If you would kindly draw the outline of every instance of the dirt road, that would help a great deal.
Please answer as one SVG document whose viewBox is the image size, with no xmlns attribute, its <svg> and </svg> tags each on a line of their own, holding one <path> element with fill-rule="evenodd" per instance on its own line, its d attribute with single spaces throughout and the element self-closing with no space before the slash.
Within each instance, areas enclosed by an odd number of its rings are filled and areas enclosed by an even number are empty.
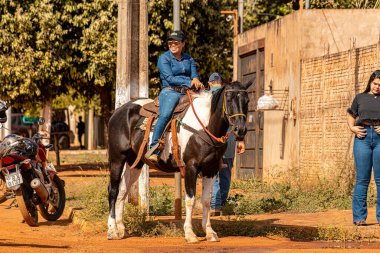
<svg viewBox="0 0 380 253">
<path fill-rule="evenodd" d="M 56 222 L 47 222 L 40 218 L 40 226 L 32 228 L 22 222 L 21 214 L 16 207 L 6 208 L 10 205 L 10 200 L 0 205 L 0 218 L 1 222 L 0 231 L 0 252 L 85 252 L 190 252 L 303 252 L 380 252 L 380 244 L 358 243 L 349 244 L 328 242 L 296 242 L 285 238 L 277 237 L 222 237 L 221 242 L 215 243 L 211 243 L 203 240 L 199 243 L 194 245 L 190 245 L 185 242 L 183 238 L 150 238 L 132 237 L 117 241 L 107 241 L 105 233 L 98 234 L 82 232 L 78 226 L 71 223 L 67 215 Z M 69 187 L 71 183 L 75 183 L 78 177 L 68 176 L 73 172 L 64 172 L 59 174 L 66 182 L 66 186 Z"/>
</svg>

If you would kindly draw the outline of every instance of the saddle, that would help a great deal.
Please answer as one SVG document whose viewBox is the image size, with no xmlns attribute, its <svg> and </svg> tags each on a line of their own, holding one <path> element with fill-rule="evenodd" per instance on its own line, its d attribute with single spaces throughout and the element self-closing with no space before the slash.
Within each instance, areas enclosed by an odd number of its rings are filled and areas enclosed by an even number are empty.
<svg viewBox="0 0 380 253">
<path fill-rule="evenodd" d="M 153 101 L 144 105 L 141 108 L 139 112 L 140 115 L 147 118 L 151 116 L 158 117 L 159 113 L 159 97 L 156 97 Z M 175 108 L 173 114 L 173 118 L 182 117 L 183 117 L 186 111 L 190 104 L 190 101 L 188 96 L 185 95 L 180 98 L 178 105 Z"/>
<path fill-rule="evenodd" d="M 154 150 L 158 148 L 162 151 L 164 148 L 166 135 L 170 130 L 172 133 L 172 152 L 175 159 L 177 165 L 180 169 L 181 175 L 184 176 L 184 166 L 180 158 L 180 152 L 178 144 L 177 129 L 177 119 L 183 118 L 186 112 L 190 105 L 190 99 L 187 95 L 183 95 L 180 100 L 178 104 L 173 111 L 172 120 L 168 122 L 167 126 L 165 128 L 164 132 L 157 145 L 153 147 L 148 151 L 144 158 L 143 154 L 146 149 L 148 143 L 149 137 L 150 132 L 153 124 L 154 119 L 158 118 L 159 112 L 159 101 L 158 97 L 153 101 L 142 106 L 139 112 L 140 115 L 148 119 L 146 124 L 146 128 L 143 141 L 140 147 L 138 152 L 137 157 L 131 168 L 135 168 L 141 159 L 149 166 L 153 168 L 158 169 L 156 164 L 154 164 L 147 159 Z"/>
</svg>

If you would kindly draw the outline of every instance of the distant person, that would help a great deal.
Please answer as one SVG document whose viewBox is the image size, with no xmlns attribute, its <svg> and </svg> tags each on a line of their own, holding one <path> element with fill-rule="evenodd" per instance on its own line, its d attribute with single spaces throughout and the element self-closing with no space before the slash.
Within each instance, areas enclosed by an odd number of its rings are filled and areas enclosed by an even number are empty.
<svg viewBox="0 0 380 253">
<path fill-rule="evenodd" d="M 223 205 L 227 202 L 228 195 L 231 183 L 231 171 L 233 167 L 233 163 L 235 155 L 235 147 L 237 147 L 237 151 L 239 154 L 245 152 L 245 146 L 244 141 L 240 141 L 239 140 L 237 144 L 232 133 L 227 140 L 227 148 L 222 159 L 221 167 L 219 171 L 216 176 L 215 182 L 214 182 L 212 190 L 211 207 L 212 215 L 216 216 L 220 215 L 221 210 Z M 219 73 L 214 72 L 209 78 L 208 83 L 210 88 L 210 92 L 216 91 L 222 87 L 222 78 Z"/>
<path fill-rule="evenodd" d="M 348 124 L 350 129 L 355 135 L 354 146 L 353 150 L 355 163 L 356 177 L 352 203 L 353 221 L 354 225 L 358 226 L 362 226 L 366 225 L 367 213 L 367 193 L 373 168 L 374 174 L 374 178 L 377 188 L 377 194 L 376 217 L 380 226 L 380 70 L 376 70 L 372 74 L 369 79 L 367 86 L 363 93 L 357 94 L 352 103 L 351 108 L 348 109 Z"/>
<path fill-rule="evenodd" d="M 83 144 L 82 146 L 82 136 L 85 132 L 85 124 L 82 120 L 82 116 L 79 116 L 79 121 L 77 125 L 78 133 L 77 131 L 78 135 L 78 139 L 80 144 L 80 149 L 84 149 L 85 148 Z"/>
</svg>

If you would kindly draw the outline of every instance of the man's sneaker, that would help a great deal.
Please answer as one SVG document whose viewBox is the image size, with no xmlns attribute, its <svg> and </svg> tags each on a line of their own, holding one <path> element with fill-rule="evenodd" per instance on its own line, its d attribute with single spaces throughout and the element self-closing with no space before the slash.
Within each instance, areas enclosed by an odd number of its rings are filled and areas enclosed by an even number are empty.
<svg viewBox="0 0 380 253">
<path fill-rule="evenodd" d="M 153 154 L 150 155 L 148 159 L 149 159 L 149 161 L 153 163 L 157 163 L 158 161 L 158 155 L 153 153 Z"/>
<path fill-rule="evenodd" d="M 221 216 L 221 210 L 210 210 L 210 216 Z"/>
</svg>

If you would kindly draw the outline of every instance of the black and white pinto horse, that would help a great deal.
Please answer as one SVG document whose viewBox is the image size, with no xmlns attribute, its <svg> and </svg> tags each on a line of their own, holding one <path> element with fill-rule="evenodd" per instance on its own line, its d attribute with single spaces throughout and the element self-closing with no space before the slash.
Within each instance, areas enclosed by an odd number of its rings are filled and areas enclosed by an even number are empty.
<svg viewBox="0 0 380 253">
<path fill-rule="evenodd" d="M 178 142 L 181 152 L 181 158 L 185 166 L 184 178 L 186 195 L 185 199 L 186 207 L 186 219 L 184 225 L 185 239 L 189 242 L 199 242 L 192 228 L 192 214 L 195 203 L 196 189 L 196 179 L 200 172 L 202 176 L 202 198 L 203 212 L 202 225 L 208 241 L 219 241 L 217 234 L 211 227 L 210 218 L 210 203 L 212 186 L 219 168 L 221 159 L 227 145 L 213 145 L 198 133 L 184 128 L 185 124 L 200 132 L 205 132 L 198 119 L 202 122 L 209 132 L 218 137 L 225 136 L 230 125 L 237 140 L 242 140 L 246 133 L 246 118 L 249 100 L 247 90 L 252 83 L 241 84 L 240 82 L 224 83 L 222 88 L 213 92 L 202 92 L 194 97 L 193 103 L 195 111 L 189 108 L 182 120 L 178 135 Z M 142 105 L 153 100 L 147 99 L 140 99 L 126 103 L 116 110 L 109 121 L 109 146 L 108 150 L 110 170 L 109 199 L 110 212 L 108 220 L 108 239 L 122 239 L 125 235 L 125 227 L 123 223 L 123 215 L 125 200 L 131 186 L 139 177 L 144 162 L 140 161 L 135 169 L 130 169 L 136 158 L 140 146 L 143 141 L 144 132 L 136 126 L 141 118 L 139 111 Z M 180 171 L 175 165 L 174 158 L 170 155 L 167 161 L 159 160 L 159 167 L 164 171 Z M 169 148 L 169 144 L 164 148 Z"/>
</svg>

